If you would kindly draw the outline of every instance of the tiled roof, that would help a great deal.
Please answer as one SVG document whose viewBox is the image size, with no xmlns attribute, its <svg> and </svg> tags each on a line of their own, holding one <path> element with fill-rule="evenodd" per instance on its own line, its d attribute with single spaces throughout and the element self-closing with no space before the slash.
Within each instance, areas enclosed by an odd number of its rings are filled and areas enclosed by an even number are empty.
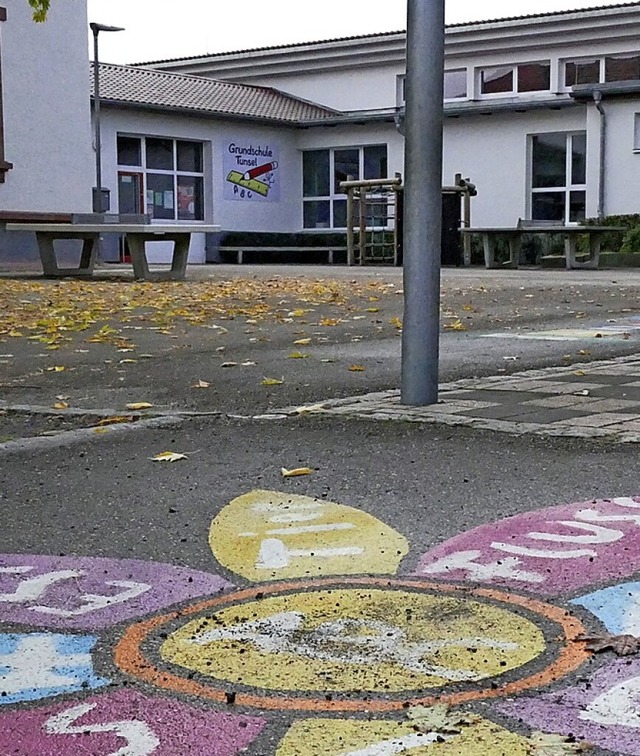
<svg viewBox="0 0 640 756">
<path fill-rule="evenodd" d="M 254 118 L 294 124 L 309 121 L 315 121 L 335 116 L 337 111 L 286 94 L 271 88 L 225 82 L 199 77 L 110 64 L 100 64 L 100 100 L 158 108 L 246 118 Z M 91 71 L 91 85 L 93 94 L 93 65 Z"/>
<path fill-rule="evenodd" d="M 381 32 L 295 43 L 277 45 L 206 54 L 141 62 L 132 65 L 149 66 L 157 64 L 187 61 L 195 61 L 201 59 L 220 58 L 242 54 L 273 51 L 327 44 L 397 36 L 405 34 L 405 29 L 386 32 Z M 447 25 L 446 29 L 454 29 L 522 20 L 529 20 L 613 9 L 629 8 L 640 5 L 637 1 L 569 10 L 552 11 L 525 15 L 482 20 L 461 22 Z"/>
</svg>

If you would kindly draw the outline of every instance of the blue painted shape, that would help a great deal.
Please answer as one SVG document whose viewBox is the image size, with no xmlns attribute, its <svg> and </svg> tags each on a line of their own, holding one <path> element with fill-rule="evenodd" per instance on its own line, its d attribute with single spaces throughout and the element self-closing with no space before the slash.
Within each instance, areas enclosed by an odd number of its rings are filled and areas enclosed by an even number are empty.
<svg viewBox="0 0 640 756">
<path fill-rule="evenodd" d="M 68 636 L 50 633 L 27 633 L 23 634 L 0 634 L 0 705 L 41 699 L 56 695 L 88 689 L 94 689 L 107 685 L 110 681 L 95 674 L 91 653 L 97 641 L 97 636 Z"/>
<path fill-rule="evenodd" d="M 582 606 L 595 615 L 605 626 L 608 631 L 613 634 L 623 634 L 640 635 L 640 582 L 630 582 L 609 587 L 575 599 L 569 603 Z"/>
</svg>

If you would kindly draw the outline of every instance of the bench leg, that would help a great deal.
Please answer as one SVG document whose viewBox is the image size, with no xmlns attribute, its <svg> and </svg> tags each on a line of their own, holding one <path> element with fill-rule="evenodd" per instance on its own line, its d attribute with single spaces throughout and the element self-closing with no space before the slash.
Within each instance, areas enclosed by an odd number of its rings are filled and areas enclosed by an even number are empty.
<svg viewBox="0 0 640 756">
<path fill-rule="evenodd" d="M 482 237 L 485 263 L 485 267 L 488 269 L 497 267 L 495 261 L 495 238 L 485 233 Z"/>
<path fill-rule="evenodd" d="M 517 268 L 519 264 L 522 244 L 522 236 L 510 236 L 508 240 L 510 258 L 505 267 L 513 268 Z"/>
<path fill-rule="evenodd" d="M 135 280 L 159 281 L 168 280 L 185 280 L 186 272 L 191 233 L 168 234 L 161 237 L 151 235 L 147 233 L 127 233 Z M 173 241 L 174 245 L 171 268 L 167 270 L 150 272 L 146 255 L 145 241 Z"/>
<path fill-rule="evenodd" d="M 83 243 L 79 266 L 75 268 L 60 268 L 58 265 L 54 242 L 65 238 L 54 233 L 42 232 L 37 232 L 36 236 L 45 278 L 46 277 L 91 276 L 94 270 L 99 244 L 99 234 L 88 235 L 81 239 Z"/>
<path fill-rule="evenodd" d="M 601 245 L 601 234 L 589 234 L 589 248 L 590 252 L 589 257 L 586 261 L 577 261 L 577 245 L 578 239 L 577 235 L 571 235 L 565 239 L 565 253 L 567 269 L 597 269 L 599 264 L 599 260 Z"/>
<path fill-rule="evenodd" d="M 127 238 L 129 246 L 130 255 L 134 273 L 135 280 L 149 280 L 149 271 L 145 248 L 145 237 L 134 234 L 128 234 Z"/>
</svg>

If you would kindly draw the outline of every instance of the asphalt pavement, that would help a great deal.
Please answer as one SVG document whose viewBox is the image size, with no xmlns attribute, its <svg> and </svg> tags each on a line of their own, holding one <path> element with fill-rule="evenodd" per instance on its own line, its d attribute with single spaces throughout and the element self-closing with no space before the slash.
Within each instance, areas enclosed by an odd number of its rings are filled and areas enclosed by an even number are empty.
<svg viewBox="0 0 640 756">
<path fill-rule="evenodd" d="M 403 288 L 398 271 L 333 269 L 273 270 L 221 267 L 193 272 L 194 283 L 143 291 L 140 305 L 128 310 L 128 283 L 110 271 L 89 295 L 84 287 L 5 277 L 5 329 L 0 346 L 0 551 L 5 554 L 0 571 L 0 679 L 5 685 L 0 712 L 0 753 L 39 756 L 85 753 L 105 756 L 128 744 L 131 753 L 368 756 L 401 753 L 528 754 L 543 732 L 569 753 L 593 743 L 592 753 L 640 753 L 632 704 L 640 675 L 635 658 L 589 652 L 579 635 L 640 634 L 640 612 L 630 598 L 604 602 L 627 618 L 625 623 L 595 595 L 604 590 L 637 597 L 637 436 L 635 406 L 638 382 L 637 271 L 443 271 L 442 405 L 417 422 L 397 402 Z M 199 320 L 186 320 L 175 300 L 184 291 Z M 555 424 L 584 431 L 574 434 L 547 432 Z M 82 331 L 71 326 L 81 312 L 90 314 Z M 584 411 L 578 405 L 621 400 Z"/>
</svg>

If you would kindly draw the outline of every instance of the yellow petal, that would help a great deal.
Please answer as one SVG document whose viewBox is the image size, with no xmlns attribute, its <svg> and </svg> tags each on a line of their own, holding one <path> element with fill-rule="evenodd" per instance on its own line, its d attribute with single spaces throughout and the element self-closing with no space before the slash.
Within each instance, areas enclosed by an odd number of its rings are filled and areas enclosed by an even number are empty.
<svg viewBox="0 0 640 756">
<path fill-rule="evenodd" d="M 395 574 L 408 550 L 408 542 L 403 536 L 370 514 L 354 508 L 310 497 L 274 491 L 256 490 L 234 500 L 220 511 L 211 524 L 209 541 L 213 554 L 222 565 L 249 580 L 261 582 L 277 579 L 352 574 Z M 275 546 L 286 558 L 282 559 L 268 550 Z M 301 552 L 309 556 L 289 556 L 290 552 Z M 326 550 L 323 556 L 317 556 L 318 550 Z"/>
<path fill-rule="evenodd" d="M 283 478 L 292 477 L 296 477 L 308 475 L 312 474 L 315 471 L 311 468 L 307 467 L 303 467 L 299 468 L 289 469 L 282 467 L 281 470 L 281 474 Z"/>
<path fill-rule="evenodd" d="M 130 410 L 140 410 L 147 409 L 153 407 L 153 404 L 146 402 L 138 402 L 134 403 L 130 403 L 126 404 L 126 408 Z"/>
</svg>

